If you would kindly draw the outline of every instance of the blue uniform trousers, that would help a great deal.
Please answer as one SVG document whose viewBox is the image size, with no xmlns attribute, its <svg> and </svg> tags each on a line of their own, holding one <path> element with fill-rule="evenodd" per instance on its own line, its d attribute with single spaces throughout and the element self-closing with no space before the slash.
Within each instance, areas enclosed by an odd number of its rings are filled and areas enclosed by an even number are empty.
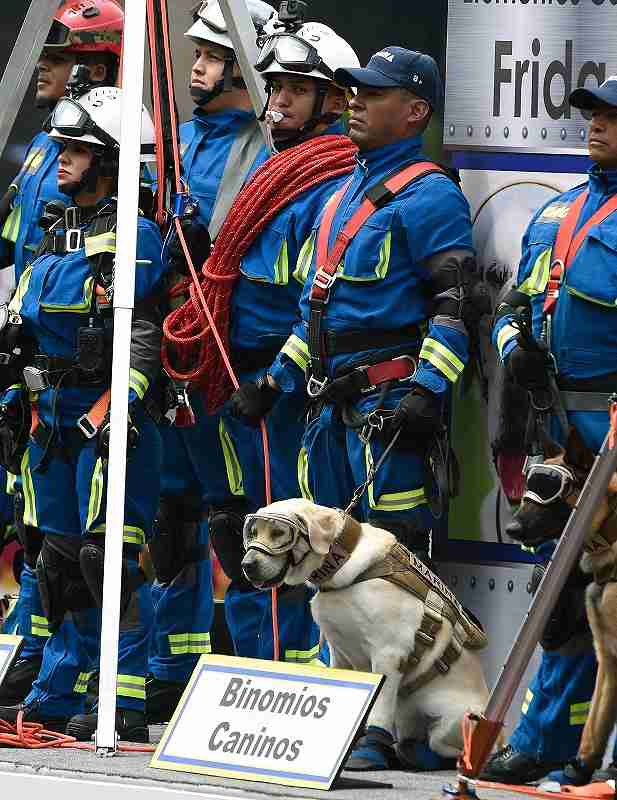
<svg viewBox="0 0 617 800">
<path fill-rule="evenodd" d="M 19 609 L 19 633 L 25 638 L 20 653 L 21 658 L 35 659 L 41 657 L 47 640 L 50 635 L 47 619 L 41 602 L 37 579 L 35 574 L 28 564 L 24 563 L 21 574 L 21 580 L 18 605 Z"/>
<path fill-rule="evenodd" d="M 31 440 L 22 464 L 22 477 L 25 502 L 24 522 L 37 527 L 45 534 L 79 538 L 85 536 L 104 536 L 107 487 L 107 463 L 97 455 L 96 444 L 92 439 L 77 451 L 66 451 L 64 457 L 55 451 L 46 457 L 41 447 Z M 99 609 L 88 608 L 67 613 L 60 628 L 47 639 L 43 653 L 43 662 L 39 676 L 25 702 L 37 702 L 46 716 L 70 716 L 83 712 L 88 679 L 98 663 L 101 615 Z M 149 535 L 158 504 L 161 446 L 159 434 L 151 418 L 134 418 L 140 432 L 137 446 L 130 451 L 127 463 L 124 536 L 125 554 L 132 571 L 136 571 L 139 551 Z M 145 583 L 134 594 L 121 623 L 119 642 L 118 685 L 118 707 L 143 709 L 145 700 L 145 678 L 147 671 L 148 647 L 152 624 L 152 600 L 149 586 Z M 62 442 L 66 429 L 60 428 L 58 443 Z"/>
<path fill-rule="evenodd" d="M 272 495 L 272 502 L 301 496 L 300 482 L 304 473 L 304 457 L 301 451 L 301 440 L 304 427 L 303 417 L 304 397 L 283 394 L 266 418 L 269 442 Z M 227 623 L 238 656 L 273 659 L 273 644 L 271 598 L 271 591 L 242 591 L 232 583 L 225 595 L 225 610 Z M 319 657 L 319 630 L 312 618 L 309 603 L 313 593 L 305 586 L 296 590 L 279 592 L 278 615 L 280 654 L 282 660 L 308 664 Z M 227 414 L 223 419 L 241 468 L 246 496 L 252 509 L 256 509 L 266 504 L 263 449 L 261 430 L 250 427 Z M 263 371 L 239 375 L 240 383 L 254 381 Z"/>
</svg>

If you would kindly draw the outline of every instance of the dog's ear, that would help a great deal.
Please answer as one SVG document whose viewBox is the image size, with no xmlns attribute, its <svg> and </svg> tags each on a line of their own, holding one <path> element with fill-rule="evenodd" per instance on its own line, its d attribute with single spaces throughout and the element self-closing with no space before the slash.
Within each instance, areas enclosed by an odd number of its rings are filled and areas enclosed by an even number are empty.
<svg viewBox="0 0 617 800">
<path fill-rule="evenodd" d="M 595 460 L 595 456 L 589 447 L 585 444 L 576 427 L 571 426 L 566 446 L 566 463 L 578 468 L 586 472 L 590 471 Z"/>
<path fill-rule="evenodd" d="M 320 506 L 313 506 L 304 515 L 308 528 L 309 538 L 311 547 L 318 555 L 327 555 L 333 542 L 342 532 L 344 525 L 344 518 L 340 511 Z"/>
</svg>

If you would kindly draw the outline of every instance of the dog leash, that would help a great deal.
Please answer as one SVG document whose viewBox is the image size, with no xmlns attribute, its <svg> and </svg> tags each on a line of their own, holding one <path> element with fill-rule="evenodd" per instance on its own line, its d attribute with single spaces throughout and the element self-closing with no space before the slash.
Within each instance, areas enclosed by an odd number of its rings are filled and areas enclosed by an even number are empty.
<svg viewBox="0 0 617 800">
<path fill-rule="evenodd" d="M 372 484 L 377 473 L 383 464 L 385 460 L 395 445 L 402 432 L 402 428 L 400 428 L 395 433 L 376 464 L 371 464 L 368 471 L 366 480 L 356 488 L 352 497 L 348 505 L 343 512 L 348 515 L 358 504 L 370 485 Z"/>
</svg>

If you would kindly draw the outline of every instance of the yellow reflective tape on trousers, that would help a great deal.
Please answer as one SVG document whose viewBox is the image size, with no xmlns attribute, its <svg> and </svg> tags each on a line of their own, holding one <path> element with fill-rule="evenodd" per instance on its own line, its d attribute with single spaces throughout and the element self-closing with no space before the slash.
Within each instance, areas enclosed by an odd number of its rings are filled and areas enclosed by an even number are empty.
<svg viewBox="0 0 617 800">
<path fill-rule="evenodd" d="M 388 493 L 384 493 L 375 498 L 374 494 L 373 483 L 368 485 L 368 498 L 370 509 L 389 511 L 396 511 L 411 510 L 427 502 L 423 488 L 413 489 L 407 491 Z M 370 444 L 366 444 L 365 449 L 366 464 L 367 476 L 373 463 L 372 454 L 370 450 Z"/>
<path fill-rule="evenodd" d="M 570 707 L 570 717 L 569 721 L 570 725 L 583 725 L 586 723 L 589 713 L 591 705 L 591 701 L 587 701 L 580 703 L 572 704 Z"/>
<path fill-rule="evenodd" d="M 310 489 L 308 477 L 308 454 L 305 448 L 303 446 L 300 450 L 298 457 L 298 482 L 302 498 L 313 502 L 314 499 Z"/>
<path fill-rule="evenodd" d="M 31 635 L 47 638 L 51 637 L 51 632 L 49 630 L 49 626 L 48 619 L 43 616 L 33 614 L 30 618 L 30 623 Z"/>
<path fill-rule="evenodd" d="M 123 543 L 127 544 L 144 545 L 146 540 L 145 532 L 139 527 L 127 525 L 125 523 L 123 531 Z"/>
<path fill-rule="evenodd" d="M 8 307 L 9 311 L 19 314 L 21 310 L 24 297 L 28 290 L 30 280 L 32 271 L 32 266 L 28 265 L 22 274 L 14 295 Z"/>
<path fill-rule="evenodd" d="M 93 236 L 87 236 L 84 240 L 85 257 L 90 257 L 98 254 L 107 252 L 112 253 L 116 253 L 116 234 L 113 232 L 108 232 Z"/>
<path fill-rule="evenodd" d="M 207 654 L 211 653 L 210 632 L 204 632 L 202 633 L 191 633 L 169 634 L 168 637 L 169 646 L 171 655 L 202 654 Z"/>
<path fill-rule="evenodd" d="M 241 466 L 232 441 L 226 429 L 222 417 L 219 421 L 219 436 L 223 452 L 229 486 L 233 495 L 240 496 L 244 496 L 243 479 Z"/>
<path fill-rule="evenodd" d="M 79 675 L 73 688 L 73 692 L 80 694 L 84 694 L 87 692 L 88 684 L 93 672 L 80 672 Z"/>
<path fill-rule="evenodd" d="M 454 384 L 464 369 L 464 365 L 457 355 L 442 344 L 431 337 L 425 337 L 420 353 L 420 357 L 428 361 Z"/>
<path fill-rule="evenodd" d="M 314 253 L 316 233 L 314 231 L 301 248 L 297 263 L 292 275 L 300 284 L 304 285 L 308 276 Z"/>
<path fill-rule="evenodd" d="M 517 288 L 517 290 L 531 297 L 544 292 L 548 283 L 552 258 L 552 247 L 542 252 L 542 253 L 536 260 L 531 273 Z"/>
<path fill-rule="evenodd" d="M 284 661 L 290 663 L 307 664 L 314 663 L 318 658 L 320 649 L 318 644 L 307 650 L 286 650 L 284 656 Z"/>
<path fill-rule="evenodd" d="M 274 274 L 275 284 L 280 285 L 284 285 L 288 284 L 289 272 L 288 245 L 285 239 L 282 244 L 274 266 Z"/>
<path fill-rule="evenodd" d="M 24 510 L 23 521 L 25 525 L 30 525 L 34 527 L 38 527 L 38 522 L 37 518 L 35 496 L 33 482 L 29 464 L 30 464 L 30 452 L 27 448 L 21 461 L 22 489 L 24 497 Z"/>
<path fill-rule="evenodd" d="M 0 235 L 4 239 L 9 242 L 16 243 L 19 232 L 21 220 L 21 206 L 16 206 L 10 213 L 5 222 Z"/>
<path fill-rule="evenodd" d="M 11 496 L 16 494 L 17 484 L 17 475 L 7 471 L 6 490 L 7 495 Z"/>
<path fill-rule="evenodd" d="M 131 367 L 129 375 L 129 388 L 134 390 L 140 400 L 143 400 L 149 386 L 149 381 L 147 377 L 136 369 Z"/>
<path fill-rule="evenodd" d="M 295 334 L 292 334 L 288 339 L 283 347 L 281 352 L 288 356 L 303 372 L 306 372 L 309 362 L 310 357 L 309 354 L 308 344 Z"/>
<path fill-rule="evenodd" d="M 507 324 L 499 331 L 497 338 L 497 348 L 501 357 L 503 357 L 503 352 L 505 345 L 520 333 L 519 329 L 511 325 Z"/>
<path fill-rule="evenodd" d="M 116 692 L 118 696 L 130 697 L 145 700 L 146 695 L 145 688 L 145 677 L 129 675 L 117 674 L 117 687 Z"/>
<path fill-rule="evenodd" d="M 92 476 L 90 494 L 88 505 L 88 513 L 86 523 L 86 530 L 89 531 L 94 521 L 96 520 L 100 513 L 102 501 L 104 484 L 103 465 L 102 459 L 99 457 L 95 464 Z"/>
</svg>

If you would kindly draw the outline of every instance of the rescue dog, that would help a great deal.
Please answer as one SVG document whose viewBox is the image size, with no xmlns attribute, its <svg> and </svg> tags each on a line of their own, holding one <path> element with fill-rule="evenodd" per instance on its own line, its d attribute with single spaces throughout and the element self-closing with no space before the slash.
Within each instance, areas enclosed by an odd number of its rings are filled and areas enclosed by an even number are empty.
<svg viewBox="0 0 617 800">
<path fill-rule="evenodd" d="M 594 576 L 585 593 L 585 606 L 598 662 L 598 672 L 589 714 L 585 724 L 577 757 L 566 770 L 573 770 L 580 784 L 588 782 L 594 770 L 601 765 L 610 734 L 617 720 L 617 472 L 611 479 L 605 496 L 599 504 L 585 539 L 580 564 L 581 571 Z M 571 428 L 565 449 L 553 442 L 545 443 L 545 461 L 540 465 L 535 465 L 527 472 L 525 490 L 521 504 L 507 530 L 509 535 L 527 545 L 535 546 L 560 536 L 594 462 L 594 455 L 584 443 L 575 428 Z"/>
<path fill-rule="evenodd" d="M 472 648 L 481 648 L 486 642 L 484 634 L 466 615 L 448 588 L 421 562 L 398 544 L 393 534 L 368 524 L 361 524 L 343 513 L 299 498 L 274 503 L 247 517 L 244 530 L 245 554 L 242 565 L 247 578 L 258 588 L 307 582 L 320 588 L 311 603 L 313 616 L 329 645 L 332 667 L 381 673 L 387 678 L 367 720 L 367 729 L 380 728 L 398 739 L 397 753 L 401 764 L 413 768 L 418 766 L 405 757 L 417 742 L 427 742 L 431 750 L 446 758 L 457 758 L 463 749 L 461 722 L 466 712 L 482 713 L 489 695 L 477 653 Z M 394 552 L 415 563 L 429 589 L 425 600 L 380 575 L 379 565 Z M 454 626 L 445 610 L 448 601 L 458 615 Z"/>
</svg>

